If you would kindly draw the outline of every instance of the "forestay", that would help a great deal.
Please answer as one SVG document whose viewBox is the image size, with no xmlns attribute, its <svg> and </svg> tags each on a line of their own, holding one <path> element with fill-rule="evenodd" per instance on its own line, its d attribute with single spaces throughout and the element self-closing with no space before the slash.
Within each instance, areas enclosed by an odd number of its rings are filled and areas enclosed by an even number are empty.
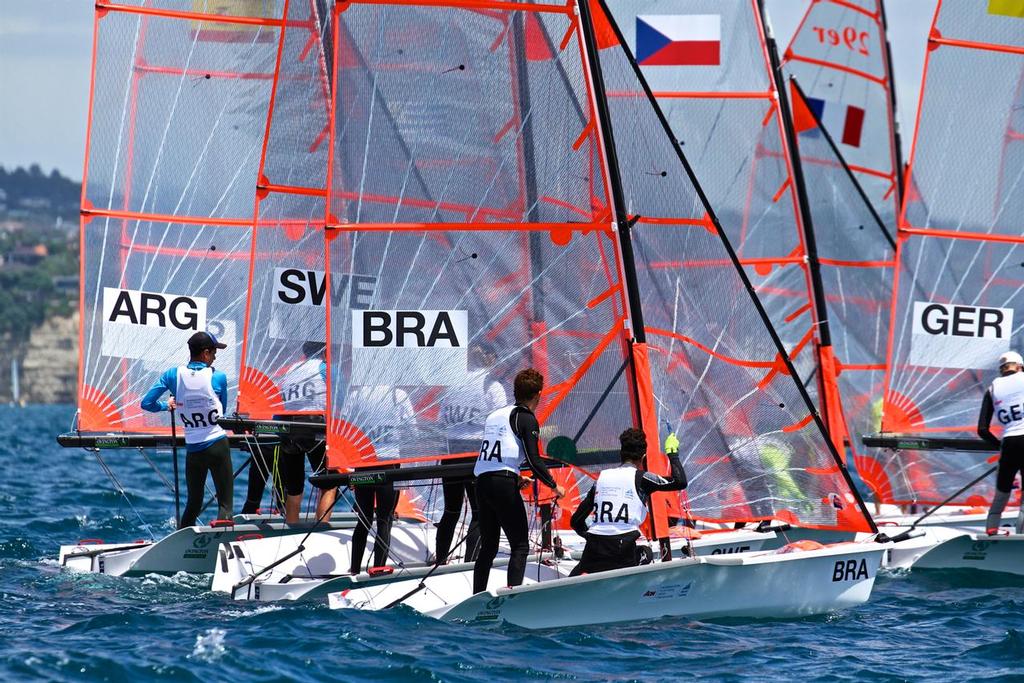
<svg viewBox="0 0 1024 683">
<path fill-rule="evenodd" d="M 883 431 L 953 437 L 973 434 L 984 391 L 996 374 L 997 359 L 1003 351 L 1023 349 L 1018 336 L 1024 316 L 1024 240 L 1021 219 L 1024 200 L 1024 155 L 1022 149 L 1021 85 L 1024 74 L 1024 23 L 1019 2 L 975 2 L 942 0 L 937 9 L 929 39 L 924 81 L 910 166 L 911 185 L 899 224 L 898 267 L 888 358 L 889 373 L 882 425 Z M 935 502 L 942 500 L 991 466 L 984 453 L 902 451 L 883 463 L 889 486 L 883 491 L 885 500 Z M 984 503 L 991 496 L 991 479 L 962 495 L 959 502 Z"/>
</svg>

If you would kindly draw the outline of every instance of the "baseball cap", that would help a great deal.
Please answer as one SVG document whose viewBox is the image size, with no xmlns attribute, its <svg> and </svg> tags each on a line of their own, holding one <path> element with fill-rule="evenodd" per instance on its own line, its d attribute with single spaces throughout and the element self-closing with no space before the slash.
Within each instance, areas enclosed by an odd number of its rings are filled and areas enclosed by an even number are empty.
<svg viewBox="0 0 1024 683">
<path fill-rule="evenodd" d="M 225 349 L 227 345 L 218 341 L 215 336 L 205 331 L 195 333 L 188 339 L 188 346 L 191 352 L 197 352 L 206 349 Z"/>
<path fill-rule="evenodd" d="M 1009 351 L 1002 354 L 999 359 L 999 367 L 1009 364 L 1013 364 L 1024 365 L 1024 358 L 1018 353 L 1014 351 Z"/>
</svg>

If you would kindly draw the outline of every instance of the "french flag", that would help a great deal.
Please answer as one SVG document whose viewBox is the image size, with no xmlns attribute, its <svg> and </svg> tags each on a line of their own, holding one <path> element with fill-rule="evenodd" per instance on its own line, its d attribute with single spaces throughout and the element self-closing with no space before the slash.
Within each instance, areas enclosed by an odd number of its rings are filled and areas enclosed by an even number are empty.
<svg viewBox="0 0 1024 683">
<path fill-rule="evenodd" d="M 720 66 L 721 44 L 721 16 L 709 15 L 637 15 L 636 20 L 636 53 L 639 66 Z"/>
<path fill-rule="evenodd" d="M 829 132 L 842 129 L 841 142 L 849 146 L 860 147 L 865 113 L 864 109 L 851 105 L 845 105 L 839 102 L 807 97 L 808 105 Z"/>
</svg>

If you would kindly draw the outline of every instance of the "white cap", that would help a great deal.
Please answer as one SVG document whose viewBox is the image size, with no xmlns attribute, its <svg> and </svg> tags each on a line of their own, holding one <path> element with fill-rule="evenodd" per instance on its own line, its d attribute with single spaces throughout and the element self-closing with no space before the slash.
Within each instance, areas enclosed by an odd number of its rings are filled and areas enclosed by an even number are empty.
<svg viewBox="0 0 1024 683">
<path fill-rule="evenodd" d="M 1018 353 L 1014 351 L 1009 351 L 1002 354 L 999 359 L 999 367 L 1010 364 L 1024 365 L 1024 358 Z"/>
</svg>

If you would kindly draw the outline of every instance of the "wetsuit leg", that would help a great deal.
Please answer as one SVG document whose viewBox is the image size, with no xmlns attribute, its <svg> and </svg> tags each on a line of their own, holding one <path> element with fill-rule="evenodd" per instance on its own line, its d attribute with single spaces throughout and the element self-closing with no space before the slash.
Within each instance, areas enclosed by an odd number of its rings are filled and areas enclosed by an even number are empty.
<svg viewBox="0 0 1024 683">
<path fill-rule="evenodd" d="M 233 512 L 233 498 L 234 482 L 229 439 L 225 438 L 216 442 L 207 449 L 208 455 L 208 465 L 213 481 L 218 504 L 218 519 L 231 519 Z"/>
<path fill-rule="evenodd" d="M 501 477 L 493 475 L 486 475 L 476 479 L 476 484 L 480 538 L 477 556 L 474 567 L 473 594 L 486 590 L 489 575 L 499 548 L 500 527 L 494 507 L 501 502 L 494 499 L 493 488 L 493 482 Z"/>
<path fill-rule="evenodd" d="M 996 481 L 996 489 L 986 521 L 986 529 L 997 529 L 1000 524 L 1002 514 L 1011 496 L 1013 484 L 1018 472 L 1024 467 L 1024 437 L 1006 437 L 1002 443 Z"/>
<path fill-rule="evenodd" d="M 498 484 L 492 492 L 494 506 L 493 510 L 500 527 L 504 532 L 510 547 L 510 559 L 507 575 L 507 586 L 521 586 L 525 574 L 526 560 L 529 550 L 528 525 L 526 509 L 519 491 L 517 478 L 507 477 L 493 477 Z"/>
<path fill-rule="evenodd" d="M 437 525 L 435 560 L 439 565 L 447 561 L 457 524 L 462 512 L 465 489 L 464 482 L 450 477 L 442 480 L 442 489 L 444 505 L 444 511 Z"/>
<path fill-rule="evenodd" d="M 390 537 L 394 514 L 398 499 L 393 482 L 389 482 L 375 487 L 376 491 L 376 532 L 374 546 L 374 566 L 383 566 L 387 564 L 390 545 Z"/>
<path fill-rule="evenodd" d="M 177 528 L 191 527 L 195 525 L 204 501 L 205 484 L 209 467 L 206 456 L 206 451 L 201 451 L 186 453 L 185 474 L 187 493 L 187 501 Z"/>
<path fill-rule="evenodd" d="M 279 463 L 279 468 L 286 496 L 301 496 L 304 490 L 305 476 L 305 459 L 301 450 L 290 449 L 286 451 L 283 448 Z"/>
<path fill-rule="evenodd" d="M 375 487 L 369 486 L 359 486 L 354 488 L 354 510 L 357 516 L 357 525 L 353 532 L 351 544 L 351 559 L 350 570 L 353 575 L 359 573 L 361 566 L 369 531 L 369 526 L 374 516 Z"/>
<path fill-rule="evenodd" d="M 465 559 L 469 561 L 475 560 L 479 549 L 480 535 L 478 516 L 478 507 L 476 495 L 475 480 L 470 480 L 464 484 L 467 499 L 468 499 L 471 511 L 471 517 L 469 527 L 467 531 Z"/>
</svg>

